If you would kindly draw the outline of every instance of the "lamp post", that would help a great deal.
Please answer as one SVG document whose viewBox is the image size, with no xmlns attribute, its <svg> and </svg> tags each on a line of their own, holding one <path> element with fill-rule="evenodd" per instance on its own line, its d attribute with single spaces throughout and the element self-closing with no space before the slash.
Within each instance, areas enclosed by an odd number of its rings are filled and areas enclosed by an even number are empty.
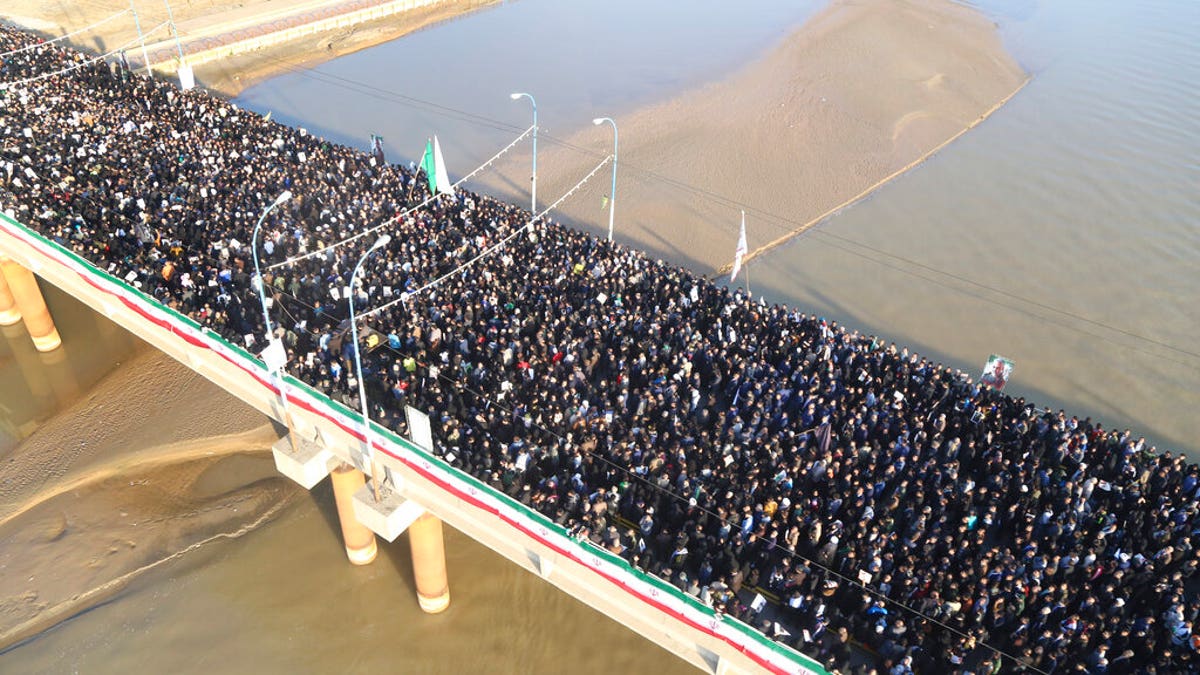
<svg viewBox="0 0 1200 675">
<path fill-rule="evenodd" d="M 185 65 L 183 52 L 176 25 L 173 19 L 173 14 L 169 0 L 164 0 L 169 22 L 171 27 L 172 34 L 178 50 L 181 68 Z"/>
<path fill-rule="evenodd" d="M 149 76 L 151 72 L 151 65 L 149 60 L 144 37 L 141 30 L 140 21 L 133 0 L 130 0 L 130 9 L 133 15 L 142 51 L 144 66 L 146 70 L 146 75 Z"/>
<path fill-rule="evenodd" d="M 290 191 L 285 190 L 277 196 L 275 200 L 263 210 L 252 232 L 252 256 L 258 281 L 258 288 L 264 317 L 266 346 L 263 351 L 263 358 L 269 370 L 277 379 L 280 396 L 293 451 L 297 450 L 295 436 L 292 432 L 293 427 L 289 409 L 284 379 L 280 372 L 286 360 L 286 351 L 283 352 L 283 358 L 272 357 L 270 351 L 275 343 L 265 293 L 265 282 L 261 274 L 257 244 L 259 231 L 268 214 L 292 197 Z"/>
<path fill-rule="evenodd" d="M 512 100 L 518 100 L 523 97 L 527 97 L 531 101 L 533 112 L 533 127 L 532 144 L 533 148 L 532 169 L 531 210 L 531 215 L 536 215 L 537 167 L 537 133 L 538 129 L 537 120 L 537 107 L 535 99 L 531 94 L 522 92 L 509 94 Z"/>
<path fill-rule="evenodd" d="M 606 122 L 612 125 L 614 136 L 613 167 L 612 172 L 612 185 L 609 198 L 610 210 L 608 232 L 608 241 L 611 242 L 613 237 L 613 233 L 615 205 L 615 193 L 617 169 L 618 147 L 618 131 L 616 122 L 612 118 L 606 117 L 593 119 L 593 125 L 599 125 Z"/>
<path fill-rule="evenodd" d="M 259 292 L 264 316 L 267 342 L 271 343 L 272 335 L 271 322 L 266 301 L 264 283 L 260 270 L 260 266 L 257 245 L 258 234 L 267 215 L 276 208 L 292 197 L 290 191 L 285 190 L 269 205 L 262 212 L 252 232 L 252 254 L 256 276 L 258 280 Z"/>
<path fill-rule="evenodd" d="M 375 242 L 362 256 L 353 270 L 350 282 L 349 312 L 359 392 L 360 404 L 363 421 L 363 432 L 367 456 L 370 460 L 372 465 L 371 476 L 375 500 L 379 501 L 378 473 L 375 467 L 373 450 L 370 439 L 370 423 L 361 362 L 360 347 L 354 309 L 354 301 L 356 280 L 360 273 L 362 265 L 372 253 L 388 244 L 391 240 L 390 234 L 383 234 Z"/>
</svg>

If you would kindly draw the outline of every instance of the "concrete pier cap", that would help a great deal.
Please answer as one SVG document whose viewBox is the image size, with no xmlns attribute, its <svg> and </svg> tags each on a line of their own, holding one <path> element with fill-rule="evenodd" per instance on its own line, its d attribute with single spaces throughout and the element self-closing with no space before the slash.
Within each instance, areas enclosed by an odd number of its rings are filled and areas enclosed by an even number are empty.
<svg viewBox="0 0 1200 675">
<path fill-rule="evenodd" d="M 295 432 L 280 439 L 271 447 L 277 470 L 306 489 L 311 489 L 331 472 L 331 466 L 336 467 L 340 462 L 331 451 L 316 439 L 296 438 L 294 445 L 290 436 L 296 436 Z"/>
<path fill-rule="evenodd" d="M 425 508 L 411 499 L 407 499 L 394 490 L 385 486 L 381 487 L 378 500 L 376 500 L 373 488 L 369 483 L 355 493 L 353 504 L 355 514 L 358 520 L 388 542 L 392 542 L 414 522 L 427 512 Z"/>
<path fill-rule="evenodd" d="M 380 486 L 378 500 L 372 485 L 365 485 L 355 493 L 353 504 L 357 519 L 388 542 L 394 541 L 402 532 L 408 532 L 419 605 L 425 613 L 439 613 L 448 608 L 450 601 L 441 520 L 415 501 L 405 497 L 389 486 Z"/>
</svg>

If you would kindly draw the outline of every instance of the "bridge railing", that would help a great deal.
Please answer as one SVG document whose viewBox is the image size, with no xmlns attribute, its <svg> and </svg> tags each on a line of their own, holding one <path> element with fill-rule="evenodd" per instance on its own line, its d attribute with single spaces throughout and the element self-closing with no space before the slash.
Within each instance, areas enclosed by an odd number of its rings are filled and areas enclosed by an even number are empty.
<svg viewBox="0 0 1200 675">
<path fill-rule="evenodd" d="M 453 526 L 603 612 L 703 668 L 718 674 L 748 667 L 778 673 L 827 673 L 819 663 L 728 615 L 720 615 L 694 597 L 659 578 L 635 568 L 624 559 L 589 542 L 576 540 L 559 524 L 380 425 L 373 422 L 373 444 L 380 455 L 380 463 L 392 471 L 402 492 Z M 178 360 L 276 419 L 283 419 L 275 380 L 257 356 L 93 264 L 82 256 L 0 212 L 0 251 L 72 294 Z M 298 432 L 312 437 L 317 431 L 338 456 L 350 462 L 361 461 L 361 415 L 291 375 L 283 377 Z"/>
</svg>

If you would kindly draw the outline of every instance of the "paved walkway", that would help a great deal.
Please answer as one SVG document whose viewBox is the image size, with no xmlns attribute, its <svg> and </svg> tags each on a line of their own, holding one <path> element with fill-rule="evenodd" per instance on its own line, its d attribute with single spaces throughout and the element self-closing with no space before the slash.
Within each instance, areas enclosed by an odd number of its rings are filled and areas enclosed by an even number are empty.
<svg viewBox="0 0 1200 675">
<path fill-rule="evenodd" d="M 276 8 L 258 5 L 236 9 L 209 16 L 194 18 L 177 24 L 181 46 L 186 56 L 238 43 L 251 41 L 264 36 L 358 11 L 389 4 L 395 0 L 307 0 Z M 146 48 L 153 62 L 157 63 L 176 58 L 178 53 L 174 37 L 147 44 Z M 131 49 L 131 57 L 140 50 Z M 425 6 L 438 4 L 437 0 Z"/>
</svg>

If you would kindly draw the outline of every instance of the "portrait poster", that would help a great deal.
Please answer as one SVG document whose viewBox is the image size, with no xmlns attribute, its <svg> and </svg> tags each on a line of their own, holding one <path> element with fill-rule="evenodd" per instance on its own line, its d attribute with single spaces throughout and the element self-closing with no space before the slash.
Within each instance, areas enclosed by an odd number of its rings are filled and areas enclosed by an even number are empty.
<svg viewBox="0 0 1200 675">
<path fill-rule="evenodd" d="M 980 379 L 981 383 L 997 390 L 1002 390 L 1010 379 L 1014 366 L 1014 362 L 1005 357 L 993 354 L 989 358 L 984 368 Z"/>
</svg>

